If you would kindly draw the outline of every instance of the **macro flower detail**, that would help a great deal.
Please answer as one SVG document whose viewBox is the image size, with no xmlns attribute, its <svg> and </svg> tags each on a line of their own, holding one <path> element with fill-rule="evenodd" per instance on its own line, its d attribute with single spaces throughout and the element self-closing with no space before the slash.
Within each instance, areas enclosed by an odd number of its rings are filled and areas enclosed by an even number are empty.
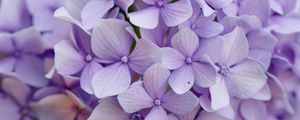
<svg viewBox="0 0 300 120">
<path fill-rule="evenodd" d="M 190 1 L 191 0 L 179 0 L 175 2 L 171 2 L 170 0 L 144 0 L 142 1 L 150 6 L 143 9 L 128 14 L 130 20 L 133 24 L 143 28 L 151 29 L 156 28 L 159 22 L 160 18 L 161 17 L 164 22 L 167 26 L 175 26 L 180 24 L 186 21 L 192 14 L 192 7 Z"/>
<path fill-rule="evenodd" d="M 168 116 L 167 115 L 166 110 L 178 114 L 183 114 L 187 113 L 191 111 L 195 108 L 198 103 L 197 97 L 191 92 L 186 93 L 181 95 L 178 95 L 172 91 L 167 91 L 168 86 L 167 81 L 170 74 L 169 70 L 165 68 L 158 64 L 156 64 L 147 69 L 143 77 L 143 81 L 139 81 L 135 83 L 126 91 L 118 96 L 118 100 L 121 106 L 126 112 L 133 113 L 146 108 L 152 108 L 148 114 L 145 118 L 145 120 L 166 120 Z"/>
<path fill-rule="evenodd" d="M 209 87 L 215 84 L 217 73 L 213 67 L 209 62 L 205 61 L 205 59 L 210 59 L 206 57 L 214 56 L 205 50 L 210 49 L 205 47 L 212 47 L 207 44 L 203 45 L 199 45 L 200 43 L 198 37 L 194 32 L 186 28 L 182 28 L 179 32 L 175 34 L 171 40 L 171 44 L 173 48 L 169 47 L 162 48 L 163 56 L 162 65 L 169 69 L 174 70 L 171 75 L 169 79 L 169 83 L 172 89 L 178 94 L 182 94 L 186 92 L 193 86 L 194 82 L 198 85 L 204 87 Z M 207 40 L 207 42 L 211 42 L 216 40 Z"/>
<path fill-rule="evenodd" d="M 300 120 L 300 0 L 0 0 L 0 120 L 7 120 Z"/>
<path fill-rule="evenodd" d="M 262 67 L 257 62 L 250 60 L 246 58 L 249 51 L 249 47 L 247 39 L 244 32 L 240 27 L 236 27 L 233 31 L 223 36 L 224 38 L 224 48 L 222 52 L 223 56 L 221 60 L 216 64 L 219 70 L 217 80 L 215 85 L 209 88 L 212 102 L 211 105 L 212 109 L 217 110 L 225 107 L 229 105 L 230 100 L 230 96 L 239 97 L 237 98 L 245 99 L 253 97 L 262 87 L 266 84 L 267 78 Z"/>
<path fill-rule="evenodd" d="M 92 83 L 93 88 L 96 96 L 100 98 L 119 94 L 125 91 L 129 86 L 131 82 L 131 78 L 130 74 L 131 70 L 139 74 L 143 74 L 144 71 L 151 65 L 161 61 L 161 52 L 158 46 L 147 40 L 136 40 L 136 46 L 130 54 L 131 43 L 133 42 L 133 38 L 127 30 L 126 30 L 129 26 L 129 24 L 125 22 L 120 20 L 109 19 L 99 21 L 97 25 L 94 29 L 91 39 L 92 49 L 99 62 L 105 64 L 110 64 L 102 69 L 96 72 L 93 78 Z"/>
</svg>

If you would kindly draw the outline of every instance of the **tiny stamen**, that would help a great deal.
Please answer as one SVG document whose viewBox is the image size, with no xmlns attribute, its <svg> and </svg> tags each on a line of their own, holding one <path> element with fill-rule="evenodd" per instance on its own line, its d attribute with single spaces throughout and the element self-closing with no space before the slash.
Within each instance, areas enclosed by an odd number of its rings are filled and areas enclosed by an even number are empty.
<svg viewBox="0 0 300 120">
<path fill-rule="evenodd" d="M 157 1 L 155 5 L 160 8 L 164 6 L 164 2 L 162 1 Z"/>
<path fill-rule="evenodd" d="M 186 61 L 184 61 L 188 64 L 191 64 L 192 63 L 192 59 L 190 58 L 186 58 Z"/>
<path fill-rule="evenodd" d="M 161 101 L 159 99 L 155 99 L 154 102 L 154 104 L 158 106 L 161 105 Z"/>
<path fill-rule="evenodd" d="M 121 59 L 121 60 L 123 63 L 127 63 L 128 61 L 128 57 L 127 56 L 123 56 Z"/>
<path fill-rule="evenodd" d="M 230 68 L 226 66 L 222 66 L 220 70 L 220 72 L 222 75 L 226 75 L 230 72 Z"/>
<path fill-rule="evenodd" d="M 92 55 L 88 54 L 89 55 L 86 55 L 85 59 L 88 63 L 89 62 L 93 59 Z"/>
</svg>

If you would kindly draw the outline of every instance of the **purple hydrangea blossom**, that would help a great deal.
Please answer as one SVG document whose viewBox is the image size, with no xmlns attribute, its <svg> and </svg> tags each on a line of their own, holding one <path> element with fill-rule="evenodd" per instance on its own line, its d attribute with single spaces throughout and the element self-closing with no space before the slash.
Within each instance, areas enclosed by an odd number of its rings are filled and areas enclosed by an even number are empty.
<svg viewBox="0 0 300 120">
<path fill-rule="evenodd" d="M 149 5 L 149 7 L 147 7 L 141 10 L 131 13 L 127 14 L 133 24 L 138 26 L 142 28 L 152 29 L 157 27 L 161 17 L 164 22 L 167 26 L 175 26 L 180 24 L 184 22 L 190 17 L 192 16 L 192 7 L 190 1 L 191 0 L 179 0 L 175 2 L 171 2 L 171 0 L 143 0 L 144 3 Z"/>
<path fill-rule="evenodd" d="M 166 120 L 168 116 L 167 115 L 166 110 L 167 110 L 173 113 L 180 114 L 184 114 L 192 111 L 197 106 L 198 102 L 197 98 L 191 91 L 181 95 L 177 95 L 175 92 L 171 91 L 166 92 L 168 87 L 167 82 L 170 72 L 165 68 L 158 64 L 155 64 L 148 69 L 145 73 L 143 78 L 143 82 L 139 81 L 135 83 L 126 91 L 118 96 L 118 100 L 120 104 L 125 111 L 129 113 L 133 113 L 146 108 L 151 108 L 150 112 L 145 118 L 145 120 Z"/>
<path fill-rule="evenodd" d="M 96 72 L 92 80 L 92 85 L 96 96 L 100 98 L 116 95 L 121 93 L 125 91 L 130 86 L 131 80 L 131 70 L 139 74 L 143 74 L 146 69 L 153 64 L 160 62 L 162 55 L 160 50 L 158 46 L 147 40 L 136 40 L 136 45 L 133 51 L 130 53 L 131 43 L 133 42 L 133 38 L 130 34 L 126 29 L 130 29 L 129 24 L 121 20 L 108 19 L 99 21 L 93 31 L 91 39 L 92 49 L 99 62 L 105 64 L 110 64 L 102 69 Z M 117 29 L 117 31 L 114 30 Z"/>
<path fill-rule="evenodd" d="M 0 119 L 9 120 L 42 120 L 46 119 L 51 120 L 150 120 L 298 120 L 300 111 L 300 51 L 300 0 L 43 0 L 0 0 Z"/>
</svg>

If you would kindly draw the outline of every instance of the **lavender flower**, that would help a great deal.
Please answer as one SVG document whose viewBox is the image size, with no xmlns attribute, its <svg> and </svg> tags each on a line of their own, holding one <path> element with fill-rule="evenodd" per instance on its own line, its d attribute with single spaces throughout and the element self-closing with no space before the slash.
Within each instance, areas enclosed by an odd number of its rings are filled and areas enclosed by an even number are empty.
<svg viewBox="0 0 300 120">
<path fill-rule="evenodd" d="M 152 108 L 144 120 L 166 120 L 168 116 L 167 115 L 166 110 L 167 110 L 173 113 L 180 114 L 184 114 L 189 112 L 193 110 L 197 106 L 198 102 L 197 98 L 191 91 L 181 95 L 178 95 L 172 91 L 166 92 L 168 87 L 167 82 L 170 72 L 166 69 L 162 67 L 158 64 L 155 64 L 148 69 L 145 73 L 143 78 L 144 82 L 137 82 L 132 85 L 128 90 L 118 96 L 118 100 L 120 104 L 125 111 L 129 113 L 133 113 L 146 108 Z"/>
<path fill-rule="evenodd" d="M 99 21 L 97 25 L 94 29 L 91 39 L 92 49 L 94 53 L 98 58 L 100 63 L 107 64 L 109 65 L 102 69 L 101 69 L 95 73 L 92 81 L 92 85 L 96 96 L 100 98 L 116 95 L 121 93 L 125 91 L 129 86 L 131 82 L 131 74 L 130 76 L 131 69 L 139 74 L 143 74 L 146 69 L 153 64 L 160 62 L 162 57 L 161 52 L 158 46 L 147 40 L 137 40 L 134 50 L 130 54 L 131 45 L 134 39 L 126 29 L 130 29 L 129 24 L 121 20 L 109 19 Z"/>
<path fill-rule="evenodd" d="M 245 99 L 253 97 L 265 84 L 267 80 L 267 78 L 262 67 L 254 61 L 246 59 L 249 51 L 249 46 L 247 40 L 243 31 L 240 27 L 236 27 L 233 31 L 223 36 L 226 41 L 228 42 L 224 42 L 224 48 L 222 52 L 223 56 L 220 62 L 217 63 L 219 73 L 217 79 L 215 86 L 210 87 L 210 91 L 212 102 L 211 106 L 215 110 L 225 107 L 229 105 L 229 96 L 239 97 L 237 98 Z"/>
<path fill-rule="evenodd" d="M 131 13 L 128 14 L 130 20 L 133 24 L 142 28 L 152 29 L 157 27 L 158 24 L 161 16 L 163 20 L 167 26 L 175 26 L 180 24 L 184 22 L 191 17 L 192 13 L 192 9 L 191 5 L 190 0 L 180 0 L 176 2 L 172 3 L 171 0 L 144 0 L 142 1 L 150 6 L 144 9 Z"/>
<path fill-rule="evenodd" d="M 213 67 L 206 59 L 210 59 L 216 60 L 218 56 L 214 56 L 217 52 L 217 50 L 213 50 L 213 47 L 220 46 L 222 42 L 220 39 L 201 41 L 201 45 L 199 44 L 199 40 L 197 36 L 194 32 L 187 28 L 179 29 L 179 32 L 174 35 L 171 41 L 172 48 L 168 47 L 162 48 L 163 56 L 162 65 L 169 69 L 174 70 L 169 79 L 169 83 L 172 89 L 178 94 L 182 94 L 188 91 L 193 85 L 195 81 L 198 86 L 204 87 L 209 87 L 215 84 L 217 73 Z"/>
</svg>

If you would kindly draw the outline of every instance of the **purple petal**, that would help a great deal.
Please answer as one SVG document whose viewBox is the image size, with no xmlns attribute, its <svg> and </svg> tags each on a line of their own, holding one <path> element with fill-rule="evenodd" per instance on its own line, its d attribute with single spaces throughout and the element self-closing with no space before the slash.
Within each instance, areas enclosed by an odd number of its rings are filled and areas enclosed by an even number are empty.
<svg viewBox="0 0 300 120">
<path fill-rule="evenodd" d="M 91 39 L 92 49 L 95 54 L 100 60 L 100 62 L 106 63 L 110 63 L 114 61 L 120 60 L 122 56 L 128 56 L 130 51 L 131 44 L 133 39 L 130 34 L 126 29 L 129 25 L 127 22 L 121 20 L 113 19 L 102 19 L 97 22 L 97 23 L 93 31 Z"/>
<path fill-rule="evenodd" d="M 258 49 L 253 49 L 249 51 L 249 55 L 248 58 L 256 61 L 261 64 L 265 71 L 266 70 L 269 68 L 269 67 L 271 63 L 271 61 L 272 53 L 264 50 Z"/>
<path fill-rule="evenodd" d="M 117 5 L 127 13 L 128 8 L 134 3 L 134 0 L 115 0 L 115 4 Z"/>
<path fill-rule="evenodd" d="M 214 112 L 211 112 L 201 111 L 199 115 L 196 120 L 230 120 Z"/>
<path fill-rule="evenodd" d="M 167 120 L 168 119 L 167 112 L 164 110 L 165 109 L 160 106 L 155 106 L 155 108 L 154 106 L 146 117 L 145 120 Z"/>
<path fill-rule="evenodd" d="M 214 7 L 214 8 L 219 9 L 224 7 L 228 5 L 235 0 L 206 0 L 207 3 L 210 3 L 208 4 Z"/>
<path fill-rule="evenodd" d="M 195 79 L 194 76 L 192 67 L 188 65 L 185 65 L 181 67 L 172 72 L 168 81 L 170 86 L 174 91 L 175 93 L 179 94 L 183 94 L 187 92 L 191 89 L 194 84 Z"/>
<path fill-rule="evenodd" d="M 117 95 L 127 90 L 131 82 L 131 78 L 129 69 L 127 65 L 119 62 L 109 66 L 101 69 L 94 74 L 92 81 L 92 85 L 94 92 L 94 93 L 98 98 L 102 98 L 112 96 Z"/>
<path fill-rule="evenodd" d="M 54 49 L 55 55 L 54 62 L 55 60 L 55 67 L 58 72 L 58 73 L 66 75 L 70 75 L 74 74 L 78 72 L 82 69 L 85 64 L 85 61 L 83 57 L 74 47 L 71 43 L 65 40 L 64 40 L 55 45 Z"/>
<path fill-rule="evenodd" d="M 176 114 L 181 115 L 186 114 L 196 108 L 199 103 L 197 96 L 195 95 L 191 92 L 190 91 L 185 93 L 186 94 L 179 95 L 172 91 L 171 91 L 167 93 L 166 94 L 163 98 L 163 101 L 162 106 L 169 111 Z"/>
<path fill-rule="evenodd" d="M 236 97 L 243 98 L 243 99 L 252 97 L 266 84 L 267 78 L 263 69 L 259 64 L 254 61 L 248 60 L 246 60 L 231 68 L 230 73 L 232 73 L 225 77 L 227 85 L 229 85 L 228 90 L 230 94 L 231 95 Z"/>
<path fill-rule="evenodd" d="M 176 2 L 164 5 L 164 6 L 161 10 L 161 15 L 163 19 L 167 26 L 175 26 L 183 23 L 189 19 L 192 15 L 192 13 L 193 13 L 191 4 L 190 0 L 181 0 Z"/>
<path fill-rule="evenodd" d="M 198 37 L 194 32 L 187 28 L 183 28 L 181 29 L 180 29 L 178 33 L 177 33 L 173 36 L 171 41 L 172 47 L 176 49 L 182 53 L 185 57 L 191 57 L 197 49 L 199 45 L 199 41 Z"/>
<path fill-rule="evenodd" d="M 35 27 L 30 27 L 17 32 L 13 34 L 13 38 L 15 41 L 16 46 L 18 49 L 28 53 L 40 54 L 43 53 L 44 50 L 42 40 L 40 34 L 41 33 L 34 28 Z"/>
<path fill-rule="evenodd" d="M 224 65 L 230 66 L 239 62 L 246 58 L 246 55 L 247 57 L 249 51 L 249 47 L 247 39 L 244 32 L 241 27 L 236 27 L 233 31 L 223 36 L 224 38 L 224 49 L 222 53 L 223 53 L 223 59 L 221 63 L 222 64 L 226 64 Z"/>
<path fill-rule="evenodd" d="M 185 63 L 185 58 L 180 52 L 173 48 L 167 47 L 163 48 L 161 48 L 161 50 L 163 54 L 162 62 L 161 64 L 165 67 L 169 69 L 176 69 L 184 65 Z"/>
<path fill-rule="evenodd" d="M 214 111 L 211 107 L 211 99 L 209 94 L 205 95 L 201 95 L 199 98 L 199 101 L 200 105 L 205 111 L 209 112 L 213 112 Z"/>
<path fill-rule="evenodd" d="M 269 0 L 244 0 L 242 1 L 241 1 L 240 5 L 239 14 L 242 15 L 255 15 L 259 18 L 260 18 L 261 21 L 264 22 L 268 20 L 271 14 L 270 3 L 269 5 Z"/>
<path fill-rule="evenodd" d="M 178 118 L 180 118 L 180 120 L 194 120 L 200 109 L 200 105 L 196 105 L 198 106 L 195 108 L 190 112 L 186 114 L 182 115 L 178 115 Z"/>
<path fill-rule="evenodd" d="M 9 74 L 11 73 L 9 72 L 11 72 L 15 69 L 16 61 L 17 61 L 16 58 L 12 57 L 7 57 L 0 60 L 0 73 Z"/>
<path fill-rule="evenodd" d="M 0 33 L 0 52 L 3 53 L 12 53 L 14 50 L 13 42 L 12 37 L 12 35 L 8 33 Z"/>
<path fill-rule="evenodd" d="M 164 95 L 168 88 L 168 84 L 167 81 L 170 74 L 170 71 L 167 69 L 163 67 L 159 64 L 154 64 L 156 65 L 153 65 L 145 71 L 143 79 L 144 79 L 144 84 L 145 88 L 150 95 L 151 97 L 156 98 L 160 98 Z"/>
<path fill-rule="evenodd" d="M 283 9 L 279 2 L 276 0 L 269 0 L 270 6 L 273 11 L 281 15 L 283 14 Z"/>
<path fill-rule="evenodd" d="M 152 107 L 154 104 L 153 99 L 147 92 L 144 88 L 142 82 L 137 82 L 139 83 L 135 83 L 129 88 L 124 92 L 118 95 L 118 100 L 120 104 L 125 111 L 129 113 L 133 113 L 143 109 Z"/>
<path fill-rule="evenodd" d="M 222 54 L 223 43 L 224 41 L 222 37 L 218 36 L 215 37 L 207 39 L 202 39 L 200 42 L 199 48 L 195 54 L 193 56 L 193 60 L 198 61 L 204 61 L 208 62 L 207 60 L 207 56 L 208 56 L 210 60 L 214 63 L 215 63 L 219 62 L 222 58 Z M 216 49 L 217 48 L 219 49 Z"/>
<path fill-rule="evenodd" d="M 29 97 L 30 92 L 30 88 L 20 81 L 14 78 L 5 78 L 1 83 L 1 87 L 3 91 L 4 91 L 11 96 L 15 98 L 15 101 L 16 99 L 18 103 L 24 106 L 26 105 L 28 97 Z"/>
<path fill-rule="evenodd" d="M 247 36 L 249 43 L 249 47 L 252 48 L 257 48 L 269 51 L 272 51 L 274 48 L 277 42 L 277 39 L 270 33 L 266 32 L 262 30 L 256 30 L 249 32 L 247 35 Z"/>
<path fill-rule="evenodd" d="M 17 104 L 12 101 L 14 100 L 8 99 L 10 98 L 3 96 L 5 95 L 0 94 L 0 103 L 1 105 L 0 109 L 1 119 L 6 120 L 19 120 L 21 119 L 21 115 L 19 113 L 20 109 L 18 105 Z"/>
<path fill-rule="evenodd" d="M 35 56 L 31 55 L 23 55 L 22 58 L 17 61 L 15 72 L 16 73 L 16 77 L 23 82 L 30 85 L 37 87 L 42 87 L 48 84 L 49 80 L 48 81 L 45 77 L 45 72 L 43 68 L 43 61 L 39 58 Z M 29 69 L 31 70 L 28 70 Z"/>
<path fill-rule="evenodd" d="M 216 82 L 217 73 L 215 69 L 210 64 L 206 64 L 195 62 L 193 63 L 192 64 L 193 71 L 195 78 L 195 83 L 201 87 L 205 87 L 206 88 L 211 86 L 215 84 Z"/>
<path fill-rule="evenodd" d="M 220 22 L 222 25 L 223 23 L 224 29 L 223 33 L 227 33 L 232 31 L 236 26 L 238 26 L 244 29 L 245 34 L 246 33 L 252 30 L 256 29 L 260 29 L 262 25 L 261 26 L 261 22 L 258 17 L 257 17 L 253 15 L 243 15 L 239 17 L 233 17 L 227 16 L 223 18 Z"/>
<path fill-rule="evenodd" d="M 119 104 L 116 98 L 114 97 L 110 97 L 102 100 L 100 102 L 95 108 L 89 117 L 88 120 L 125 120 L 129 118 L 130 116 L 130 114 L 129 114 L 124 111 L 123 110 Z"/>
<path fill-rule="evenodd" d="M 153 6 L 153 7 L 146 8 L 142 10 L 136 11 L 138 12 L 129 13 L 128 16 L 130 20 L 132 23 L 133 24 L 142 28 L 151 29 L 152 29 L 156 28 L 159 22 L 159 20 L 160 10 L 157 8 Z"/>
<path fill-rule="evenodd" d="M 244 101 L 241 105 L 241 113 L 244 119 L 249 120 L 266 120 L 267 118 L 267 114 L 268 114 L 266 105 L 262 101 L 250 100 L 246 100 L 248 101 Z"/>
<path fill-rule="evenodd" d="M 80 80 L 80 85 L 83 90 L 90 94 L 93 94 L 92 84 L 92 80 L 93 76 L 98 70 L 102 68 L 102 66 L 98 63 L 95 61 L 91 61 L 90 63 L 86 64 L 84 68 L 83 69 Z"/>
<path fill-rule="evenodd" d="M 274 24 L 273 31 L 278 32 L 276 33 L 286 34 L 290 34 L 295 33 L 300 31 L 300 23 L 299 19 L 291 17 L 283 17 L 275 16 L 271 18 L 271 23 Z"/>
<path fill-rule="evenodd" d="M 209 16 L 214 13 L 217 12 L 211 8 L 206 2 L 205 0 L 195 0 L 198 2 L 202 9 L 204 16 Z"/>
<path fill-rule="evenodd" d="M 268 84 L 264 84 L 266 85 L 261 89 L 260 90 L 254 97 L 254 99 L 259 100 L 266 101 L 270 100 L 272 96 L 271 95 L 271 91 Z"/>
<path fill-rule="evenodd" d="M 152 65 L 156 63 L 157 63 L 161 62 L 162 58 L 162 54 L 160 48 L 150 41 L 148 40 L 139 40 L 138 42 L 137 40 L 136 46 L 134 50 L 129 57 L 129 62 L 128 64 L 131 69 L 140 74 L 143 74 L 145 70 L 151 66 Z"/>
<path fill-rule="evenodd" d="M 27 10 L 25 1 L 23 0 L 2 0 L 0 8 L 1 8 L 0 17 L 0 30 L 17 31 L 25 27 L 28 27 L 30 24 L 30 16 Z"/>
<path fill-rule="evenodd" d="M 142 39 L 150 40 L 151 41 L 157 45 L 161 47 L 166 46 L 167 46 L 166 43 L 167 45 L 169 41 L 170 40 L 166 39 L 166 32 L 167 34 L 169 29 L 162 20 L 160 20 L 158 26 L 154 29 L 148 29 L 140 28 L 140 31 Z"/>
<path fill-rule="evenodd" d="M 81 18 L 81 12 L 83 8 L 89 1 L 87 0 L 65 0 L 64 2 L 64 6 L 68 13 L 70 13 L 71 16 L 78 20 L 82 19 Z"/>
<path fill-rule="evenodd" d="M 230 98 L 228 93 L 227 90 L 225 82 L 225 78 L 224 80 L 223 76 L 218 76 L 217 81 L 215 85 L 209 88 L 210 92 L 211 100 L 211 108 L 214 110 L 221 110 L 219 109 L 224 108 L 228 106 L 229 104 L 230 106 Z"/>
<path fill-rule="evenodd" d="M 197 27 L 198 28 L 194 29 L 195 33 L 196 33 L 200 36 L 204 38 L 209 38 L 217 35 L 221 33 L 224 29 L 223 25 L 222 25 L 219 23 L 211 21 L 198 21 L 197 26 Z"/>
<path fill-rule="evenodd" d="M 86 3 L 84 7 L 82 8 L 81 15 L 81 19 L 83 26 L 85 26 L 86 29 L 92 29 L 98 20 L 102 18 L 114 5 L 114 1 L 112 0 L 105 1 L 101 0 L 90 0 L 90 1 Z"/>
<path fill-rule="evenodd" d="M 67 8 L 62 7 L 60 8 L 55 11 L 53 16 L 60 19 L 65 21 L 68 22 L 72 23 L 83 29 L 86 33 L 90 34 L 90 32 L 85 29 L 85 28 L 79 20 L 80 20 L 80 15 L 78 19 L 74 18 L 74 16 L 70 15 L 73 13 L 70 13 L 67 9 Z M 78 6 L 71 6 L 75 8 L 73 9 L 77 9 Z M 73 1 L 71 0 L 65 0 L 68 1 Z"/>
</svg>

